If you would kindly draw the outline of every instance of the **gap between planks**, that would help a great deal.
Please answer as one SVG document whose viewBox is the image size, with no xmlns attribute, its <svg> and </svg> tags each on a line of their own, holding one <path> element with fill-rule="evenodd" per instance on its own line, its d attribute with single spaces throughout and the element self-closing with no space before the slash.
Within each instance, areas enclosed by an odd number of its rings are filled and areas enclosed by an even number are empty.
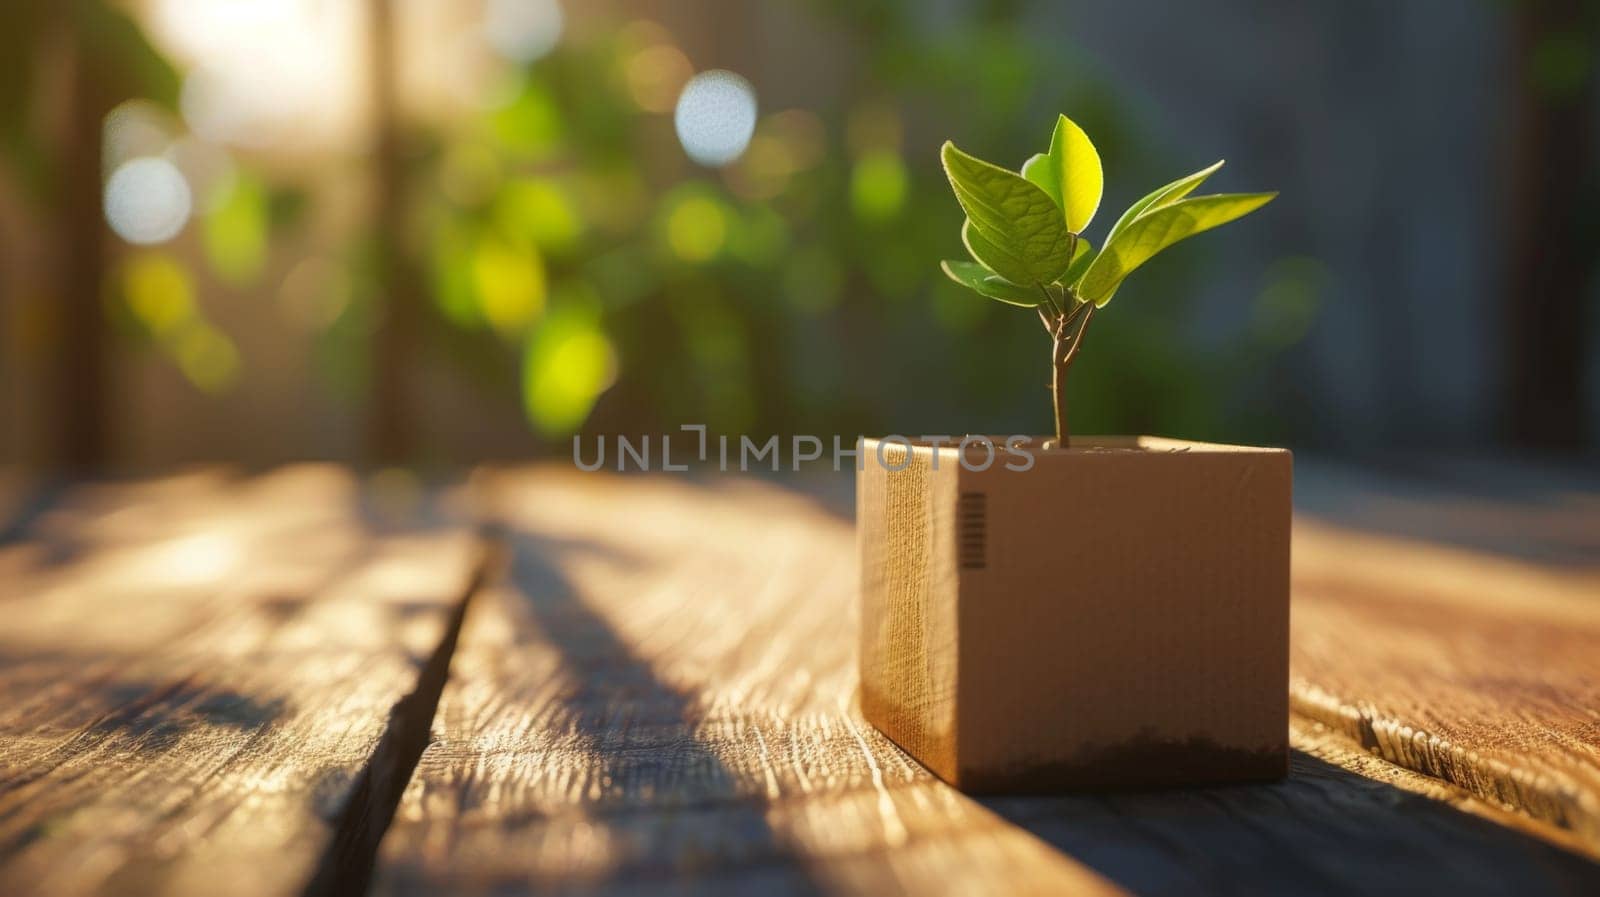
<svg viewBox="0 0 1600 897">
<path fill-rule="evenodd" d="M 974 865 L 974 844 L 1009 845 L 983 868 L 1026 878 L 1044 858 L 1097 858 L 1113 873 L 1147 882 L 1165 853 L 1170 881 L 1227 892 L 1307 873 L 1325 890 L 1392 886 L 1403 856 L 1450 864 L 1458 886 L 1494 894 L 1497 874 L 1548 869 L 1592 885 L 1594 869 L 1570 851 L 1575 842 L 1438 778 L 1401 768 L 1301 715 L 1295 717 L 1296 774 L 1280 785 L 1226 791 L 1011 801 L 1014 813 L 977 825 L 976 810 L 885 743 L 882 753 L 819 733 L 819 722 L 853 720 L 850 626 L 839 602 L 850 595 L 848 521 L 803 512 L 799 497 L 745 483 L 713 488 L 653 481 L 536 474 L 507 476 L 488 491 L 515 540 L 519 562 L 504 591 L 506 618 L 489 638 L 466 635 L 456 676 L 478 686 L 445 695 L 437 727 L 440 743 L 423 761 L 382 851 L 374 888 L 377 893 L 521 893 L 545 889 L 632 892 L 662 879 L 682 893 L 705 887 L 873 890 L 915 875 L 927 891 L 947 889 Z M 474 630 L 501 604 L 497 589 L 477 603 Z M 893 757 L 905 772 L 886 783 L 879 762 Z M 1379 581 L 1413 557 L 1409 552 L 1380 571 Z M 1247 875 L 1264 876 L 1231 883 L 1219 870 Z"/>
<path fill-rule="evenodd" d="M 333 822 L 332 837 L 303 892 L 304 897 L 348 897 L 368 894 L 378 849 L 394 817 L 402 795 L 431 737 L 431 729 L 469 608 L 474 598 L 504 566 L 504 538 L 492 527 L 479 527 L 477 554 L 467 581 L 452 605 L 450 618 L 441 638 L 419 672 L 415 687 L 392 707 L 383 734 L 359 774 L 351 795 Z"/>
<path fill-rule="evenodd" d="M 1487 799 L 1450 779 L 1393 762 L 1339 726 L 1330 726 L 1313 715 L 1302 712 L 1296 704 L 1291 704 L 1290 742 L 1292 750 L 1319 759 L 1369 780 L 1422 796 L 1465 813 L 1593 860 L 1600 860 L 1600 854 L 1571 829 L 1536 817 L 1513 805 Z"/>
<path fill-rule="evenodd" d="M 505 549 L 499 533 L 479 530 L 479 554 L 467 585 L 453 606 L 446 631 L 420 673 L 413 691 L 394 705 L 380 741 L 361 770 L 355 789 L 334 823 L 332 838 L 303 894 L 312 896 L 368 893 L 380 844 L 396 813 L 402 795 L 426 747 L 469 605 L 504 560 Z M 1342 758 L 1336 765 L 1374 780 L 1429 797 L 1594 859 L 1600 856 L 1568 820 L 1506 800 L 1426 765 L 1399 762 L 1342 725 L 1350 721 L 1307 699 L 1303 691 L 1291 695 L 1295 747 L 1317 756 L 1331 753 Z"/>
<path fill-rule="evenodd" d="M 1340 733 L 1366 754 L 1470 793 L 1484 803 L 1516 813 L 1545 837 L 1600 861 L 1600 750 L 1593 723 L 1600 622 L 1593 599 L 1600 579 L 1593 565 L 1567 569 L 1297 520 L 1296 527 L 1290 706 L 1294 716 Z"/>
</svg>

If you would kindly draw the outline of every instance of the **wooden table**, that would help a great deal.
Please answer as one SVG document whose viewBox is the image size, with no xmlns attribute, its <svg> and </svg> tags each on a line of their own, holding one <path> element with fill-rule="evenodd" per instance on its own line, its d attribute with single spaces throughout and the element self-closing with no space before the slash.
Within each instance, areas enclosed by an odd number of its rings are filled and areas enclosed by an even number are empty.
<svg viewBox="0 0 1600 897">
<path fill-rule="evenodd" d="M 938 782 L 862 721 L 855 705 L 855 560 L 847 482 L 605 476 L 552 469 L 489 471 L 427 487 L 397 472 L 362 478 L 335 467 L 297 467 L 254 476 L 211 470 L 137 482 L 65 485 L 0 476 L 0 894 L 520 894 L 541 891 L 627 893 L 1600 893 L 1600 487 L 1534 478 L 1495 492 L 1463 466 L 1427 482 L 1301 464 L 1294 567 L 1292 776 L 1278 785 L 1141 793 L 972 800 Z"/>
</svg>

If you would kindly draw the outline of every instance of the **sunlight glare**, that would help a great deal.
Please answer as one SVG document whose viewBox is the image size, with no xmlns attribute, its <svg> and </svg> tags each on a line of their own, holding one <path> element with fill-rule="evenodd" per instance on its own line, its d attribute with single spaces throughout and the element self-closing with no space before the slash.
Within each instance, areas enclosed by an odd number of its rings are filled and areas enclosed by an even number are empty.
<svg viewBox="0 0 1600 897">
<path fill-rule="evenodd" d="M 322 3 L 315 0 L 154 0 L 151 17 L 152 35 L 186 70 L 179 100 L 183 118 L 195 133 L 212 142 L 237 146 L 311 148 L 347 146 L 360 139 L 364 123 L 360 114 L 366 100 L 362 48 L 364 3 Z"/>
<path fill-rule="evenodd" d="M 193 534 L 173 540 L 151 559 L 151 564 L 170 581 L 182 583 L 200 583 L 216 580 L 233 568 L 241 558 L 241 549 L 237 539 L 221 532 L 206 532 Z"/>
</svg>

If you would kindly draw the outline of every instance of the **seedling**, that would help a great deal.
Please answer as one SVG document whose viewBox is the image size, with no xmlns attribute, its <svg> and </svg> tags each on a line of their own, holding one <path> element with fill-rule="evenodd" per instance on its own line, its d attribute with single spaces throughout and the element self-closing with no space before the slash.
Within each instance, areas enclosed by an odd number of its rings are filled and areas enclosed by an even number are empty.
<svg viewBox="0 0 1600 897">
<path fill-rule="evenodd" d="M 1099 252 L 1084 235 L 1102 199 L 1103 175 L 1099 154 L 1083 130 L 1064 115 L 1058 117 L 1047 154 L 1034 154 L 1017 173 L 971 156 L 948 141 L 941 147 L 942 164 L 966 216 L 961 235 L 973 261 L 946 260 L 940 266 L 950 278 L 985 297 L 1013 305 L 1034 308 L 1052 340 L 1052 393 L 1056 433 L 1053 445 L 1064 448 L 1070 443 L 1065 401 L 1065 376 L 1077 355 L 1094 313 L 1108 303 L 1128 274 L 1161 251 L 1187 237 L 1239 218 L 1269 202 L 1277 193 L 1225 194 L 1190 197 L 1190 193 L 1223 165 L 1222 161 L 1161 187 L 1130 206 L 1110 229 Z"/>
</svg>

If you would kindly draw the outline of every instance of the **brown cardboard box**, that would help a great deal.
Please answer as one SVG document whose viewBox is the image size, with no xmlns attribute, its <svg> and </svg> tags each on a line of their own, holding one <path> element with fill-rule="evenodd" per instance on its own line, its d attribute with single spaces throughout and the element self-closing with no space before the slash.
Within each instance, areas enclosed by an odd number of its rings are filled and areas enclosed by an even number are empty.
<svg viewBox="0 0 1600 897">
<path fill-rule="evenodd" d="M 985 470 L 969 470 L 956 447 L 864 439 L 856 494 L 862 601 L 861 660 L 862 706 L 867 719 L 941 778 L 969 792 L 1007 792 L 1100 787 L 1180 785 L 1280 778 L 1286 773 L 1291 455 L 1285 450 L 1208 444 L 1148 437 L 1079 437 L 1065 451 L 1046 451 L 1037 437 L 1031 443 L 1032 469 L 1014 470 L 1025 463 L 998 439 L 993 463 Z M 980 466 L 988 452 L 969 445 L 968 464 Z"/>
</svg>

